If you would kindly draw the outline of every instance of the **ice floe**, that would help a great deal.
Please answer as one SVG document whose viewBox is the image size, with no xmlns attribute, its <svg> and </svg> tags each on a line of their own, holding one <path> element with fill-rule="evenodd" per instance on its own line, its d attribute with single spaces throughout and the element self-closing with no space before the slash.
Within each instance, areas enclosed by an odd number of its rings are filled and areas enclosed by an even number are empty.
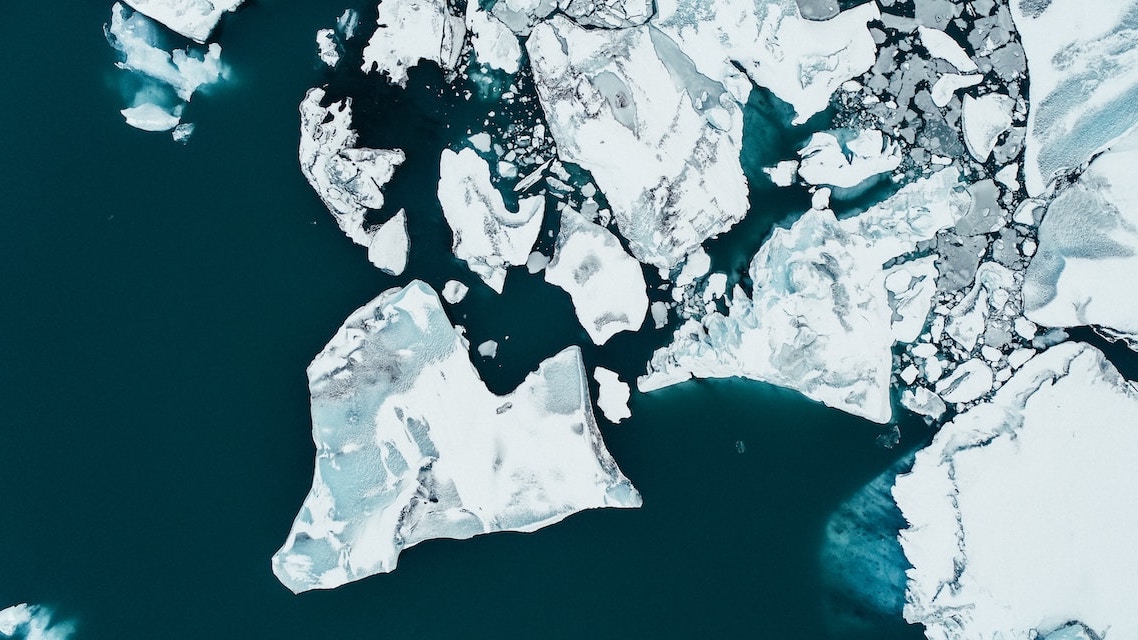
<svg viewBox="0 0 1138 640">
<path fill-rule="evenodd" d="M 878 175 L 891 172 L 899 166 L 901 158 L 896 145 L 886 139 L 880 131 L 866 130 L 842 144 L 835 135 L 825 132 L 815 133 L 799 153 L 802 158 L 797 170 L 800 177 L 808 184 L 852 188 Z"/>
<path fill-rule="evenodd" d="M 975 159 L 981 162 L 986 161 L 994 148 L 999 137 L 1011 127 L 1015 101 L 1010 96 L 992 93 L 979 97 L 965 96 L 963 102 L 962 125 L 965 143 L 969 151 Z"/>
<path fill-rule="evenodd" d="M 478 62 L 512 75 L 519 71 L 522 52 L 520 43 L 516 35 L 494 15 L 480 9 L 478 2 L 470 2 L 467 7 L 466 18 L 466 26 L 470 33 L 473 50 Z"/>
<path fill-rule="evenodd" d="M 402 150 L 387 150 L 355 147 L 358 137 L 351 125 L 352 111 L 350 98 L 325 106 L 321 104 L 327 94 L 321 87 L 309 90 L 300 105 L 301 125 L 299 156 L 302 173 L 333 216 L 341 230 L 354 242 L 370 250 L 376 230 L 365 223 L 368 209 L 380 209 L 384 202 L 382 190 L 406 157 Z"/>
<path fill-rule="evenodd" d="M 605 228 L 592 222 L 570 207 L 564 207 L 561 216 L 561 224 L 554 255 L 545 272 L 545 280 L 563 289 L 570 295 L 578 320 L 595 344 L 601 345 L 614 335 L 622 331 L 637 331 L 643 323 L 649 304 L 641 265 L 624 251 L 616 237 Z"/>
<path fill-rule="evenodd" d="M 1138 182 L 1133 174 L 1138 162 L 1138 133 L 1131 133 L 1093 161 L 1077 182 L 1062 191 L 1048 207 L 1038 232 L 1038 247 L 1027 270 L 1024 291 L 1025 315 L 1031 320 L 1047 327 L 1098 326 L 1107 334 L 1124 337 L 1132 346 L 1138 344 L 1138 296 L 1134 296 L 1132 281 L 1125 274 L 1138 273 Z"/>
<path fill-rule="evenodd" d="M 741 108 L 721 85 L 693 70 L 691 62 L 668 36 L 653 28 L 639 27 L 617 30 L 585 29 L 559 14 L 534 28 L 526 44 L 532 63 L 537 91 L 561 160 L 581 165 L 590 172 L 608 201 L 621 234 L 629 241 L 630 250 L 641 262 L 670 269 L 706 239 L 727 229 L 744 216 L 748 205 L 746 186 L 739 159 L 742 136 Z"/>
<path fill-rule="evenodd" d="M 313 485 L 285 543 L 272 560 L 273 573 L 293 592 L 327 588 L 394 569 L 401 550 L 432 538 L 464 538 L 497 531 L 534 531 L 587 508 L 641 506 L 640 496 L 606 451 L 592 413 L 585 371 L 578 348 L 571 347 L 544 361 L 514 392 L 500 397 L 487 390 L 470 361 L 463 338 L 447 318 L 434 291 L 418 280 L 401 289 L 391 289 L 352 314 L 308 369 L 316 456 Z"/>
<path fill-rule="evenodd" d="M 464 18 L 452 14 L 446 0 L 381 0 L 378 5 L 377 27 L 363 51 L 362 69 L 366 73 L 377 71 L 394 84 L 405 87 L 408 79 L 407 70 L 424 61 L 434 62 L 445 71 L 453 71 L 458 64 L 466 32 Z"/>
<path fill-rule="evenodd" d="M 755 288 L 750 296 L 736 295 L 729 301 L 727 313 L 713 312 L 698 320 L 693 318 L 677 328 L 673 343 L 652 355 L 647 374 L 637 380 L 640 390 L 647 391 L 695 377 L 747 377 L 791 388 L 825 404 L 877 422 L 886 422 L 892 417 L 889 395 L 894 335 L 890 324 L 894 312 L 888 303 L 884 263 L 912 251 L 916 243 L 930 239 L 940 230 L 952 226 L 967 208 L 968 196 L 958 187 L 959 173 L 950 168 L 908 185 L 886 201 L 857 216 L 839 221 L 831 211 L 811 209 L 787 229 L 776 229 L 751 262 L 749 274 Z"/>
<path fill-rule="evenodd" d="M 440 162 L 440 177 L 438 193 L 444 216 L 452 231 L 452 249 L 455 256 L 466 262 L 470 269 L 499 294 L 503 290 L 507 267 L 525 265 L 541 228 L 544 215 L 545 198 L 539 195 L 520 199 L 518 212 L 509 211 L 500 192 L 491 184 L 489 164 L 472 149 L 465 148 L 456 153 L 448 149 L 443 151 Z"/>
<path fill-rule="evenodd" d="M 617 373 L 603 367 L 595 367 L 593 376 L 599 386 L 599 392 L 597 400 L 597 406 L 602 412 L 606 419 L 614 423 L 618 423 L 632 416 L 628 406 L 631 391 L 628 384 L 620 379 Z"/>
<path fill-rule="evenodd" d="M 912 472 L 899 478 L 892 492 L 909 525 L 899 538 L 912 567 L 908 574 L 905 619 L 925 624 L 928 639 L 983 638 L 1029 639 L 1043 637 L 1076 621 L 1094 631 L 1096 637 L 1138 637 L 1138 610 L 1133 605 L 1134 576 L 1138 573 L 1138 548 L 1130 540 L 1138 524 L 1138 506 L 1127 491 L 1138 482 L 1132 458 L 1138 449 L 1138 393 L 1095 348 L 1074 342 L 1056 346 L 1030 360 L 989 400 L 961 414 L 940 430 L 929 447 L 918 452 Z"/>
<path fill-rule="evenodd" d="M 456 304 L 462 301 L 470 289 L 464 284 L 455 280 L 448 280 L 445 284 L 442 290 L 442 296 L 445 301 L 450 304 Z"/>
<path fill-rule="evenodd" d="M 0 610 L 0 638 L 9 638 L 23 640 L 68 640 L 75 631 L 75 626 L 70 622 L 53 620 L 54 615 L 51 609 L 44 606 L 24 603 L 19 603 Z"/>
<path fill-rule="evenodd" d="M 137 11 L 164 25 L 173 31 L 178 33 L 199 43 L 205 43 L 224 15 L 237 9 L 244 0 L 122 0 Z"/>
<path fill-rule="evenodd" d="M 401 208 L 391 219 L 379 226 L 372 232 L 368 249 L 368 258 L 377 268 L 391 275 L 400 275 L 406 267 L 409 251 L 409 238 L 407 228 L 406 212 Z"/>
</svg>

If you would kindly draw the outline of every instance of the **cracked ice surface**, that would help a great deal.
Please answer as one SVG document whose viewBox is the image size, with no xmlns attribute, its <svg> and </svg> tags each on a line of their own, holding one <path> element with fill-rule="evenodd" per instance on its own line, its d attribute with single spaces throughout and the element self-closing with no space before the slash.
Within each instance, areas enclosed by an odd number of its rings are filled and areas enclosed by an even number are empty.
<svg viewBox="0 0 1138 640">
<path fill-rule="evenodd" d="M 1138 272 L 1138 184 L 1135 180 L 1134 167 L 1138 165 L 1138 132 L 1132 132 L 1108 151 L 1097 157 L 1075 184 L 1062 191 L 1050 205 L 1039 228 L 1039 245 L 1026 273 L 1024 291 L 1025 317 L 1049 328 L 1093 325 L 1104 328 L 1107 333 L 1124 337 L 1131 346 L 1138 344 L 1138 297 L 1134 296 L 1131 280 L 1118 275 Z"/>
<path fill-rule="evenodd" d="M 715 81 L 699 74 L 673 40 L 654 28 L 638 27 L 614 31 L 582 28 L 559 14 L 534 29 L 526 45 L 531 59 L 537 90 L 561 159 L 588 169 L 611 205 L 618 228 L 639 261 L 669 269 L 708 238 L 726 230 L 743 217 L 748 207 L 746 183 L 739 160 L 742 137 L 742 113 L 736 101 Z"/>
<path fill-rule="evenodd" d="M 401 289 L 391 289 L 352 314 L 308 369 L 316 456 L 313 485 L 285 543 L 272 560 L 273 573 L 293 592 L 330 588 L 377 573 L 394 570 L 400 551 L 430 538 L 464 539 L 479 534 L 506 530 L 532 532 L 586 508 L 641 506 L 640 494 L 622 474 L 604 446 L 592 413 L 581 352 L 573 346 L 544 361 L 514 392 L 500 397 L 487 390 L 471 363 L 461 334 L 450 324 L 434 291 L 418 280 Z"/>
<path fill-rule="evenodd" d="M 1078 167 L 1133 126 L 1138 118 L 1133 106 L 1138 99 L 1138 0 L 1121 0 L 1095 4 L 1092 11 L 1082 0 L 1054 0 L 1047 2 L 1010 1 L 1014 21 L 1021 36 L 1028 63 L 1032 106 L 1029 113 L 1024 166 L 1027 190 L 1030 195 L 1039 195 L 1056 174 Z"/>
<path fill-rule="evenodd" d="M 402 150 L 386 150 L 355 147 L 357 136 L 351 125 L 351 98 L 335 102 L 326 107 L 321 105 L 326 92 L 321 87 L 309 90 L 300 105 L 301 129 L 299 156 L 302 173 L 333 216 L 341 230 L 356 244 L 371 248 L 376 230 L 367 228 L 365 218 L 368 210 L 382 208 L 384 200 L 382 189 L 405 158 Z M 385 235 L 383 241 L 398 239 Z M 388 233 L 396 232 L 393 227 Z"/>
<path fill-rule="evenodd" d="M 452 14 L 445 0 L 383 0 L 378 4 L 377 27 L 363 51 L 362 70 L 366 73 L 377 71 L 399 86 L 407 86 L 407 70 L 423 61 L 433 61 L 446 71 L 452 71 L 457 67 L 466 31 L 463 18 Z"/>
<path fill-rule="evenodd" d="M 1138 480 L 1133 460 L 1138 444 L 1138 393 L 1096 349 L 1084 344 L 1066 342 L 1033 358 L 987 401 L 962 414 L 941 429 L 929 447 L 919 452 L 912 473 L 898 478 L 893 494 L 910 526 L 899 537 L 913 569 L 909 570 L 906 620 L 925 624 L 928 639 L 982 638 L 1031 639 L 1077 620 L 1108 637 L 1138 638 L 1138 610 L 1133 607 L 1134 577 L 1138 572 L 1138 548 L 1131 539 L 1138 524 L 1138 505 L 1129 492 Z"/>
<path fill-rule="evenodd" d="M 809 210 L 788 229 L 777 229 L 751 261 L 750 277 L 756 288 L 750 298 L 737 289 L 725 314 L 713 311 L 701 320 L 690 319 L 677 330 L 673 344 L 656 351 L 648 365 L 648 373 L 637 381 L 640 390 L 647 391 L 692 378 L 742 376 L 794 389 L 829 406 L 884 424 L 891 418 L 889 383 L 892 368 L 893 310 L 887 303 L 885 262 L 912 251 L 917 243 L 931 238 L 940 230 L 952 226 L 968 207 L 969 197 L 958 187 L 959 173 L 954 169 L 946 169 L 907 186 L 881 204 L 853 218 L 838 221 L 830 210 Z"/>
<path fill-rule="evenodd" d="M 441 158 L 438 194 L 445 218 L 453 233 L 452 249 L 456 257 L 466 262 L 470 269 L 498 293 L 502 293 L 507 267 L 525 265 L 542 226 L 545 201 L 544 196 L 539 195 L 520 199 L 518 212 L 508 211 L 501 194 L 491 183 L 489 165 L 473 149 L 465 148 L 456 153 L 448 149 L 443 151 Z"/>
<path fill-rule="evenodd" d="M 161 23 L 172 30 L 199 43 L 205 42 L 225 13 L 235 11 L 244 0 L 122 0 L 136 10 Z"/>
<path fill-rule="evenodd" d="M 614 335 L 622 331 L 635 331 L 640 328 L 647 313 L 648 304 L 643 273 L 639 263 L 625 252 L 614 235 L 605 228 L 590 221 L 569 206 L 562 211 L 560 230 L 554 255 L 545 272 L 545 279 L 569 293 L 578 319 L 594 344 L 602 345 Z"/>
</svg>

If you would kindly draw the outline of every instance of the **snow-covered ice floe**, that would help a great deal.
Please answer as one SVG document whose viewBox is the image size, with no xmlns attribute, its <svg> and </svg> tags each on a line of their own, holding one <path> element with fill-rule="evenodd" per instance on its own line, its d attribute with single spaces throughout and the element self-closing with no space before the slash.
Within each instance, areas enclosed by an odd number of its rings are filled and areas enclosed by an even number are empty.
<svg viewBox="0 0 1138 640">
<path fill-rule="evenodd" d="M 1138 393 L 1093 346 L 1065 342 L 1034 357 L 988 400 L 961 414 L 939 431 L 931 445 L 917 454 L 912 473 L 899 477 L 892 492 L 909 525 L 899 538 L 912 567 L 908 574 L 906 620 L 925 624 L 928 639 L 984 638 L 1027 639 L 1050 637 L 1138 638 L 1138 609 L 1134 605 L 1135 577 L 1138 573 L 1138 547 L 1131 538 L 1138 525 L 1138 503 L 1132 499 L 1138 478 L 1134 457 L 1138 450 Z M 1084 624 L 1095 636 L 1077 635 Z M 1048 635 L 1061 628 L 1076 635 Z"/>
<path fill-rule="evenodd" d="M 607 452 L 593 417 L 586 374 L 579 350 L 573 346 L 544 361 L 514 392 L 500 397 L 487 390 L 470 361 L 464 339 L 447 318 L 435 292 L 418 280 L 401 289 L 388 290 L 353 314 L 308 368 L 316 457 L 313 486 L 282 549 L 272 558 L 273 572 L 293 592 L 327 588 L 394 569 L 401 550 L 432 538 L 464 538 L 497 531 L 534 531 L 587 508 L 641 506 L 641 497 Z"/>
<path fill-rule="evenodd" d="M 835 135 L 826 132 L 814 133 L 799 154 L 802 158 L 797 170 L 799 175 L 806 184 L 832 186 L 842 188 L 853 188 L 876 176 L 891 172 L 900 165 L 901 157 L 898 148 L 877 130 L 867 130 L 843 143 Z"/>
<path fill-rule="evenodd" d="M 387 77 L 389 82 L 405 87 L 408 79 L 407 70 L 424 61 L 434 62 L 445 71 L 452 71 L 457 67 L 466 32 L 463 17 L 452 14 L 445 0 L 383 0 L 378 4 L 377 27 L 363 51 L 362 71 L 369 73 L 375 71 Z"/>
<path fill-rule="evenodd" d="M 473 149 L 465 148 L 456 153 L 448 149 L 443 151 L 440 162 L 440 177 L 438 195 L 445 218 L 452 230 L 452 249 L 456 257 L 462 260 L 496 292 L 502 293 L 507 267 L 525 265 L 541 228 L 544 215 L 545 197 L 540 195 L 521 198 L 518 212 L 511 212 L 506 206 L 502 195 L 491 182 L 489 165 Z"/>
<path fill-rule="evenodd" d="M 648 311 L 648 299 L 641 265 L 624 251 L 616 237 L 605 228 L 591 221 L 571 207 L 562 209 L 560 229 L 553 258 L 545 270 L 545 280 L 563 289 L 570 295 L 578 319 L 594 343 L 600 345 L 620 331 L 637 331 L 641 326 Z"/>
<path fill-rule="evenodd" d="M 173 31 L 200 43 L 205 43 L 224 15 L 237 9 L 244 0 L 122 0 L 137 11 L 161 23 Z"/>
<path fill-rule="evenodd" d="M 916 244 L 953 225 L 968 208 L 968 194 L 958 187 L 959 173 L 951 167 L 906 186 L 884 202 L 855 217 L 838 221 L 830 210 L 811 209 L 787 229 L 778 228 L 751 261 L 749 276 L 755 287 L 750 297 L 737 287 L 724 313 L 712 312 L 700 319 L 690 319 L 677 329 L 673 343 L 657 351 L 648 364 L 647 374 L 637 380 L 642 392 L 695 378 L 740 376 L 794 389 L 827 405 L 881 423 L 888 422 L 892 414 L 889 395 L 894 335 L 891 320 L 895 312 L 889 303 L 911 305 L 912 297 L 903 300 L 887 296 L 885 263 L 912 251 Z"/>
<path fill-rule="evenodd" d="M 1108 151 L 1098 156 L 1076 182 L 1061 192 L 1049 206 L 1038 231 L 1038 247 L 1027 270 L 1024 288 L 1025 315 L 1034 322 L 1047 327 L 1097 326 L 1107 334 L 1124 337 L 1130 345 L 1138 345 L 1138 296 L 1134 296 L 1132 280 L 1127 274 L 1138 274 L 1138 181 L 1133 173 L 1138 161 L 1138 132 L 1132 132 Z"/>
<path fill-rule="evenodd" d="M 327 92 L 320 87 L 309 90 L 300 105 L 301 125 L 299 156 L 302 173 L 333 216 L 341 230 L 355 243 L 368 248 L 369 259 L 378 267 L 392 273 L 401 272 L 409 249 L 404 215 L 402 210 L 390 221 L 379 227 L 366 225 L 367 210 L 382 208 L 384 201 L 382 189 L 391 179 L 395 170 L 406 159 L 402 150 L 387 150 L 355 147 L 358 136 L 351 127 L 351 98 L 334 102 L 327 106 L 321 104 Z"/>
<path fill-rule="evenodd" d="M 632 416 L 628 404 L 631 393 L 629 385 L 620 379 L 617 373 L 603 367 L 595 367 L 593 376 L 599 386 L 597 405 L 601 410 L 606 419 L 614 423 L 618 423 Z"/>
<path fill-rule="evenodd" d="M 0 638 L 8 638 L 24 640 L 67 640 L 75 631 L 74 625 L 70 622 L 53 620 L 53 612 L 45 606 L 22 603 L 10 606 L 0 611 Z"/>
<path fill-rule="evenodd" d="M 746 184 L 739 159 L 742 136 L 742 114 L 739 105 L 720 83 L 699 74 L 677 44 L 661 31 L 647 26 L 617 30 L 585 29 L 560 14 L 535 27 L 526 44 L 532 65 L 538 94 L 562 160 L 579 164 L 590 172 L 611 206 L 617 225 L 637 260 L 668 269 L 708 238 L 726 230 L 743 217 L 748 207 Z"/>
<path fill-rule="evenodd" d="M 116 2 L 112 7 L 111 22 L 105 29 L 107 40 L 121 57 L 116 66 L 135 75 L 138 84 L 129 106 L 121 111 L 130 126 L 149 131 L 165 131 L 173 129 L 178 125 L 186 104 L 198 90 L 220 82 L 225 77 L 226 69 L 220 59 L 221 47 L 216 43 L 210 44 L 207 49 L 201 50 L 190 47 L 168 51 L 161 48 L 164 39 L 157 24 L 145 15 Z"/>
<path fill-rule="evenodd" d="M 1028 117 L 1024 170 L 1029 195 L 1039 195 L 1056 174 L 1078 167 L 1137 123 L 1138 113 L 1133 107 L 1138 100 L 1138 0 L 1120 0 L 1095 4 L 1091 10 L 1083 0 L 1053 0 L 1046 2 L 1016 1 L 1009 3 L 1027 58 L 1032 102 Z"/>
</svg>

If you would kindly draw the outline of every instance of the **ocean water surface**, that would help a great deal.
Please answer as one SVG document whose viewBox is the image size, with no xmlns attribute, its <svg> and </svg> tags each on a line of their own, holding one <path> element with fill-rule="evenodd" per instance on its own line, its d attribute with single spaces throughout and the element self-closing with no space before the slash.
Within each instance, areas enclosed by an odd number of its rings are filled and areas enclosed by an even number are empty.
<svg viewBox="0 0 1138 640">
<path fill-rule="evenodd" d="M 404 278 L 385 277 L 340 232 L 298 170 L 298 104 L 307 88 L 330 81 L 353 93 L 365 79 L 331 75 L 317 66 L 313 34 L 350 5 L 360 9 L 364 27 L 373 23 L 366 4 L 257 0 L 226 19 L 218 36 L 233 79 L 189 104 L 185 119 L 198 125 L 188 146 L 125 126 L 114 57 L 101 32 L 111 3 L 15 3 L 5 7 L 9 34 L 0 46 L 7 66 L 0 141 L 0 291 L 0 488 L 0 607 L 22 601 L 45 604 L 77 625 L 76 638 L 604 637 L 919 638 L 923 634 L 896 617 L 849 610 L 857 625 L 835 620 L 820 558 L 828 518 L 842 503 L 929 437 L 923 426 L 902 421 L 901 445 L 887 450 L 875 441 L 884 429 L 758 382 L 697 381 L 632 398 L 633 418 L 617 426 L 601 422 L 607 446 L 645 498 L 644 509 L 587 511 L 534 534 L 497 534 L 464 541 L 428 541 L 402 554 L 398 571 L 328 591 L 295 596 L 278 583 L 268 567 L 310 485 L 313 461 L 305 367 L 350 312 L 384 290 L 418 276 L 438 287 L 448 278 L 475 279 L 449 252 L 449 235 L 435 196 L 438 156 L 481 107 L 439 103 L 437 70 L 417 70 L 406 93 L 377 91 L 373 103 L 360 106 L 360 132 L 408 149 L 408 161 L 387 192 L 391 206 L 409 210 L 413 252 Z M 476 362 L 491 389 L 505 393 L 542 359 L 571 343 L 583 344 L 587 366 L 604 365 L 633 377 L 667 332 L 617 336 L 602 353 L 588 346 L 565 293 L 520 270 L 512 271 L 502 297 L 477 286 L 451 319 L 466 326 L 472 341 L 500 340 L 498 359 Z M 801 195 L 775 193 L 751 168 L 753 213 L 744 224 L 709 245 L 717 268 L 742 268 L 773 224 L 808 205 Z M 780 130 L 775 108 L 756 98 L 748 121 L 759 164 L 791 156 L 806 132 Z"/>
</svg>

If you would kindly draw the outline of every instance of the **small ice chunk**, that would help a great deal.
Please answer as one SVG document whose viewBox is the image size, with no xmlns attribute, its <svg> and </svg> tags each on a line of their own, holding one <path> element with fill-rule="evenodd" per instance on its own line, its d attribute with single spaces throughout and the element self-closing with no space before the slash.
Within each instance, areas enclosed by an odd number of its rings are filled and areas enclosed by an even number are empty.
<svg viewBox="0 0 1138 640">
<path fill-rule="evenodd" d="M 643 323 L 648 307 L 646 288 L 641 265 L 624 250 L 615 236 L 605 228 L 592 222 L 571 207 L 566 207 L 562 212 L 560 229 L 554 255 L 545 272 L 546 281 L 563 289 L 570 295 L 578 320 L 594 343 L 600 345 L 620 331 L 637 331 Z"/>
<path fill-rule="evenodd" d="M 172 139 L 176 142 L 182 144 L 187 144 L 195 129 L 195 123 L 180 123 L 171 131 Z"/>
<path fill-rule="evenodd" d="M 498 342 L 494 340 L 487 340 L 478 345 L 477 350 L 480 356 L 491 359 L 496 357 L 498 346 Z"/>
<path fill-rule="evenodd" d="M 774 184 L 779 187 L 786 187 L 792 185 L 797 174 L 799 163 L 794 160 L 785 160 L 779 162 L 773 167 L 762 169 L 766 173 Z"/>
<path fill-rule="evenodd" d="M 926 416 L 934 420 L 939 419 L 947 410 L 947 406 L 943 400 L 934 393 L 923 387 L 903 390 L 900 399 L 902 406 L 919 415 Z"/>
<path fill-rule="evenodd" d="M 339 45 L 336 41 L 335 34 L 335 30 L 330 28 L 317 30 L 316 37 L 316 41 L 319 59 L 328 67 L 335 67 L 338 63 L 340 59 Z"/>
<path fill-rule="evenodd" d="M 725 273 L 718 272 L 712 274 L 708 277 L 706 286 L 703 293 L 703 297 L 704 301 L 709 301 L 721 298 L 726 294 L 727 276 Z"/>
<path fill-rule="evenodd" d="M 452 249 L 456 257 L 462 260 L 496 292 L 502 293 L 507 267 L 525 265 L 541 228 L 545 203 L 544 197 L 539 195 L 520 199 L 517 213 L 507 210 L 502 194 L 491 183 L 489 165 L 473 149 L 465 148 L 456 153 L 448 149 L 442 151 L 438 192 L 444 215 L 453 232 Z"/>
<path fill-rule="evenodd" d="M 397 276 L 401 274 L 406 267 L 409 251 L 409 240 L 405 210 L 401 209 L 390 219 L 372 233 L 368 251 L 368 259 L 378 268 L 388 274 Z"/>
<path fill-rule="evenodd" d="M 75 627 L 71 622 L 65 621 L 53 620 L 54 614 L 51 609 L 42 605 L 30 605 L 26 603 L 19 603 L 0 610 L 0 637 L 7 638 L 29 640 L 68 640 L 75 631 Z"/>
<path fill-rule="evenodd" d="M 962 75 L 960 74 L 943 74 L 934 84 L 931 91 L 931 96 L 934 104 L 938 107 L 942 108 L 948 105 L 956 91 L 961 89 L 979 84 L 983 79 L 983 75 L 979 74 Z"/>
<path fill-rule="evenodd" d="M 144 103 L 138 106 L 120 110 L 128 125 L 141 130 L 154 132 L 171 130 L 177 127 L 180 121 L 180 114 L 182 110 L 180 105 L 172 112 L 156 104 Z"/>
<path fill-rule="evenodd" d="M 830 199 L 832 192 L 831 188 L 824 187 L 815 190 L 811 197 L 811 209 L 818 211 L 827 210 L 830 205 Z"/>
<path fill-rule="evenodd" d="M 545 269 L 550 262 L 550 258 L 537 251 L 534 251 L 530 253 L 525 265 L 529 274 L 535 274 L 540 272 Z"/>
<path fill-rule="evenodd" d="M 885 285 L 889 293 L 890 306 L 893 310 L 892 332 L 895 341 L 909 344 L 918 338 L 925 326 L 936 290 L 936 280 L 938 273 L 933 255 L 918 259 L 896 265 L 886 273 Z"/>
<path fill-rule="evenodd" d="M 977 66 L 955 39 L 943 31 L 923 26 L 919 26 L 918 30 L 922 43 L 933 57 L 942 59 L 954 66 L 959 71 L 965 73 L 977 71 Z"/>
<path fill-rule="evenodd" d="M 485 132 L 480 132 L 470 136 L 468 139 L 475 149 L 483 153 L 489 153 L 492 148 L 492 140 L 489 134 Z"/>
<path fill-rule="evenodd" d="M 464 284 L 456 280 L 448 280 L 445 284 L 442 293 L 443 299 L 450 304 L 456 304 L 462 301 L 468 292 L 469 288 Z"/>
<path fill-rule="evenodd" d="M 668 319 L 668 306 L 666 302 L 660 301 L 654 301 L 650 307 L 655 329 L 660 329 L 667 325 Z"/>
<path fill-rule="evenodd" d="M 617 373 L 603 367 L 595 367 L 594 372 L 594 378 L 599 386 L 597 405 L 607 420 L 613 423 L 618 423 L 632 416 L 628 404 L 630 397 L 630 389 L 628 384 L 620 380 Z"/>
<path fill-rule="evenodd" d="M 962 126 L 966 145 L 971 155 L 980 162 L 986 161 L 1000 136 L 1011 127 L 1012 113 L 1016 101 L 1008 95 L 993 93 L 976 98 L 965 96 L 963 103 Z"/>
<path fill-rule="evenodd" d="M 701 247 L 688 255 L 675 282 L 675 288 L 680 289 L 685 288 L 692 284 L 696 279 L 706 274 L 710 270 L 711 264 L 710 255 Z"/>
<path fill-rule="evenodd" d="M 961 404 L 975 401 L 991 391 L 994 382 L 993 373 L 989 365 L 979 359 L 971 359 L 961 364 L 951 373 L 936 384 L 936 393 L 947 402 Z"/>
</svg>

